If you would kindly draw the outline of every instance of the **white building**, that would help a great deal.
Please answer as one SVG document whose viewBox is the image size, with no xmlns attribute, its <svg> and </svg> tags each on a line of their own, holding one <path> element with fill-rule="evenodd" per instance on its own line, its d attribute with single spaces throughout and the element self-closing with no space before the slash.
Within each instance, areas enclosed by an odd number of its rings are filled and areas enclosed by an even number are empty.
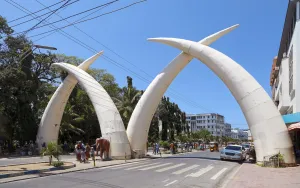
<svg viewBox="0 0 300 188">
<path fill-rule="evenodd" d="M 244 140 L 248 140 L 248 133 L 245 131 L 241 129 L 235 128 L 236 129 L 232 129 L 231 132 L 231 138 L 235 139 Z"/>
<path fill-rule="evenodd" d="M 290 0 L 289 2 L 282 34 L 280 45 L 277 57 L 274 58 L 270 77 L 270 85 L 272 88 L 272 98 L 278 109 L 282 115 L 295 113 L 300 111 L 300 4 L 299 0 Z"/>
<path fill-rule="evenodd" d="M 204 129 L 210 131 L 213 136 L 225 136 L 224 116 L 219 114 L 213 113 L 207 113 L 203 114 L 187 114 L 186 117 L 186 121 L 188 124 L 190 128 L 191 132 L 201 131 L 199 130 Z"/>
<path fill-rule="evenodd" d="M 231 124 L 227 123 L 225 123 L 225 136 L 227 137 L 231 137 Z"/>
<path fill-rule="evenodd" d="M 238 139 L 238 131 L 233 129 L 231 131 L 230 137 L 233 139 Z"/>
<path fill-rule="evenodd" d="M 253 140 L 252 137 L 250 129 L 245 129 L 242 131 L 246 133 L 248 137 L 248 141 L 252 141 Z"/>
</svg>

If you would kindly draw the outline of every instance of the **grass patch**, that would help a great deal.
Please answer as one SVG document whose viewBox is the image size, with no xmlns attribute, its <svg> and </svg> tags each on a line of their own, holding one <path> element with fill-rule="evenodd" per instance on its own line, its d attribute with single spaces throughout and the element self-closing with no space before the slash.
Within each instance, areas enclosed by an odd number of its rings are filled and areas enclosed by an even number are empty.
<svg viewBox="0 0 300 188">
<path fill-rule="evenodd" d="M 60 167 L 64 165 L 64 162 L 62 161 L 56 161 L 52 162 L 52 165 L 55 167 Z"/>
</svg>

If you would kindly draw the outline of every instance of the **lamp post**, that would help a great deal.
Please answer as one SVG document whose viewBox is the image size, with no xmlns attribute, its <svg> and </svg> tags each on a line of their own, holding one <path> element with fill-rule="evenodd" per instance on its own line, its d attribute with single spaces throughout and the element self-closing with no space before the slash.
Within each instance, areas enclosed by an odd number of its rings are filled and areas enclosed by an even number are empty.
<svg viewBox="0 0 300 188">
<path fill-rule="evenodd" d="M 24 57 L 19 61 L 21 62 L 27 57 L 35 50 L 38 48 L 43 49 L 53 50 L 57 50 L 57 48 L 48 46 L 36 45 L 32 45 L 32 47 L 35 47 L 31 50 L 30 48 L 29 50 L 25 52 L 25 57 Z"/>
</svg>

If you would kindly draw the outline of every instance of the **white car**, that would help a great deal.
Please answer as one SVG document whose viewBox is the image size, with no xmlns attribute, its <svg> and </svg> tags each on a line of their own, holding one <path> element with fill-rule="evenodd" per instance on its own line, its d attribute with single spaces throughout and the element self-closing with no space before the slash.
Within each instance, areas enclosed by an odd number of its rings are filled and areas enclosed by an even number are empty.
<svg viewBox="0 0 300 188">
<path fill-rule="evenodd" d="M 226 147 L 220 152 L 220 159 L 223 160 L 233 160 L 242 161 L 246 159 L 246 152 L 244 147 L 239 145 L 230 145 Z"/>
</svg>

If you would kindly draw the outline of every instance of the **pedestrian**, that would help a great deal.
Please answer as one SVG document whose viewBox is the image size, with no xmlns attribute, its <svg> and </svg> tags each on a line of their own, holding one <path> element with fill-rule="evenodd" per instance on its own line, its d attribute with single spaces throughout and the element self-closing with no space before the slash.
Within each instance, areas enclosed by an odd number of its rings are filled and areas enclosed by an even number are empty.
<svg viewBox="0 0 300 188">
<path fill-rule="evenodd" d="M 156 143 L 153 143 L 153 154 L 156 155 Z"/>
<path fill-rule="evenodd" d="M 84 153 L 86 153 L 86 157 L 87 161 L 88 161 L 90 157 L 91 146 L 90 148 L 90 146 L 87 142 L 86 146 L 85 150 L 86 148 L 86 152 Z"/>
<path fill-rule="evenodd" d="M 157 155 L 159 152 L 161 155 L 160 151 L 160 147 L 159 143 L 156 143 L 156 151 Z"/>
</svg>

